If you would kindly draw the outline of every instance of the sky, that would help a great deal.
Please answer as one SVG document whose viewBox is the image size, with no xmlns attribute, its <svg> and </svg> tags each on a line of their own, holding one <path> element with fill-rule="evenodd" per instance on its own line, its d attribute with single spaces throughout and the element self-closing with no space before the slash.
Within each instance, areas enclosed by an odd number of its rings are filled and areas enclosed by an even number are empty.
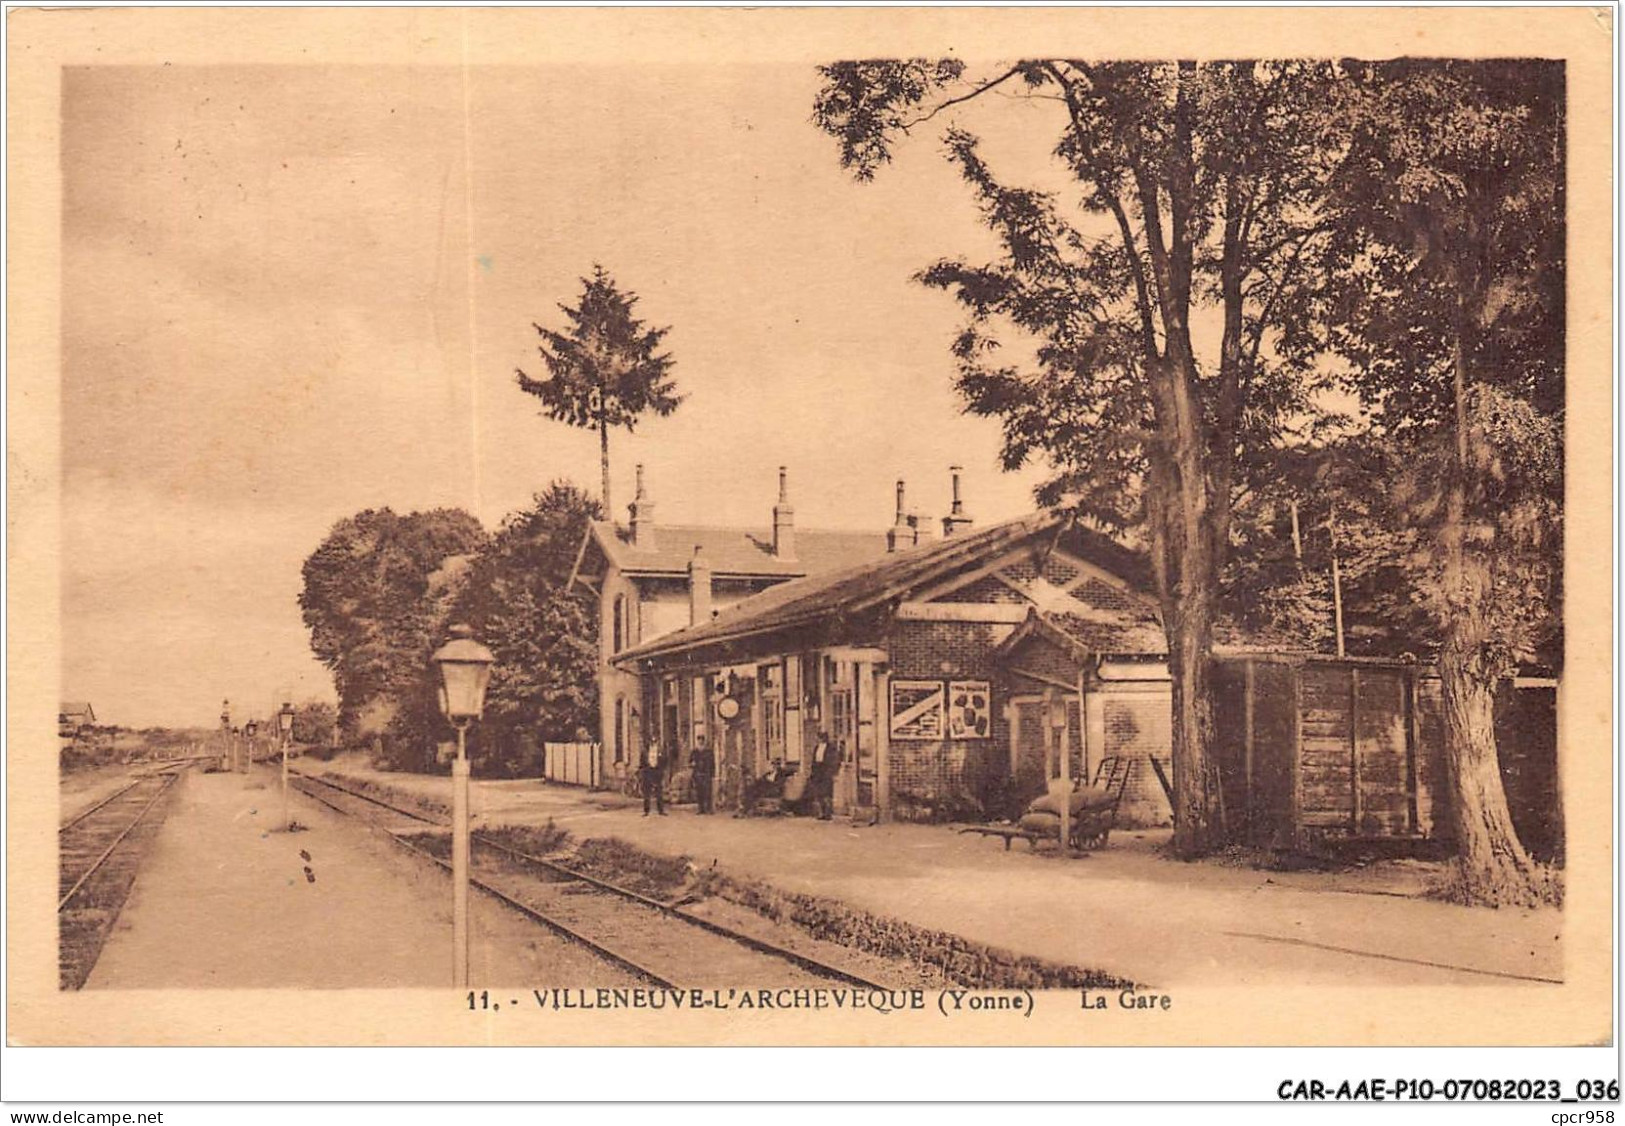
<svg viewBox="0 0 1625 1126">
<path fill-rule="evenodd" d="M 624 520 L 634 463 L 643 462 L 658 521 L 768 525 L 779 464 L 787 465 L 798 527 L 881 529 L 891 521 L 894 480 L 907 479 L 911 503 L 930 515 L 947 511 L 950 463 L 964 465 L 967 507 L 982 522 L 1029 512 L 1040 470 L 1000 471 L 998 422 L 963 415 L 947 347 L 961 320 L 950 298 L 910 278 L 939 256 L 986 257 L 991 245 L 935 134 L 919 131 L 872 184 L 858 184 L 839 168 L 835 143 L 808 122 L 819 79 L 812 68 L 773 64 L 531 67 L 70 67 L 63 78 L 63 698 L 91 700 L 101 721 L 128 725 L 212 723 L 225 697 L 239 716 L 268 710 L 276 697 L 332 697 L 328 673 L 312 658 L 297 606 L 301 564 L 336 521 L 365 508 L 465 507 L 492 528 L 555 478 L 598 489 L 597 437 L 546 419 L 513 382 L 516 366 L 538 373 L 536 321 L 557 327 L 595 262 L 640 297 L 638 315 L 669 330 L 682 408 L 612 438 L 615 513 Z M 1053 130 L 1042 107 L 1004 103 L 993 154 L 1012 176 L 1044 176 Z"/>
</svg>

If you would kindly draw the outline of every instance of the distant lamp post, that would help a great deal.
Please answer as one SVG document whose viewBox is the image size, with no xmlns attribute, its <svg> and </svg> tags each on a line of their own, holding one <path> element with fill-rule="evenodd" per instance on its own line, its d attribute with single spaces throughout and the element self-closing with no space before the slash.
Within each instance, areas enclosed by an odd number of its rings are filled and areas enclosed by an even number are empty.
<svg viewBox="0 0 1625 1126">
<path fill-rule="evenodd" d="M 281 749 L 282 822 L 285 830 L 291 831 L 293 825 L 289 803 L 289 754 L 294 716 L 294 710 L 290 702 L 284 702 L 277 715 Z"/>
<path fill-rule="evenodd" d="M 471 627 L 461 624 L 450 627 L 451 639 L 431 657 L 441 674 L 439 700 L 442 711 L 458 732 L 457 756 L 452 765 L 453 793 L 454 983 L 458 989 L 469 985 L 469 932 L 468 899 L 470 850 L 469 833 L 469 764 L 466 753 L 466 728 L 481 716 L 494 658 L 488 649 L 474 639 Z"/>
<path fill-rule="evenodd" d="M 248 773 L 253 761 L 253 747 L 258 728 L 256 721 L 248 721 L 244 728 L 245 742 L 242 769 L 244 773 Z"/>
<path fill-rule="evenodd" d="M 232 765 L 233 743 L 229 699 L 223 701 L 220 717 L 222 734 L 224 745 L 221 757 L 220 767 L 223 771 L 229 769 Z"/>
</svg>

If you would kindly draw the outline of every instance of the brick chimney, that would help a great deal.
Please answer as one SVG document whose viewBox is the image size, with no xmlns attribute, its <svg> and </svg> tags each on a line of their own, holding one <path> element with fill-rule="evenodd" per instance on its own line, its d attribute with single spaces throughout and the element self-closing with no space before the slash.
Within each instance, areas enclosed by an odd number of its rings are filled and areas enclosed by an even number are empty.
<svg viewBox="0 0 1625 1126">
<path fill-rule="evenodd" d="M 896 483 L 896 508 L 893 526 L 887 532 L 887 552 L 894 552 L 912 545 L 914 541 L 914 533 L 909 523 L 909 519 L 905 506 L 905 482 L 900 478 Z"/>
<path fill-rule="evenodd" d="M 913 533 L 913 542 L 917 545 L 922 545 L 934 542 L 936 538 L 935 525 L 935 520 L 927 515 L 917 513 L 910 516 Z"/>
<path fill-rule="evenodd" d="M 773 509 L 773 554 L 775 558 L 783 560 L 793 560 L 795 555 L 794 508 L 789 504 L 787 492 L 787 468 L 780 465 L 778 502 Z"/>
<path fill-rule="evenodd" d="M 630 517 L 631 541 L 634 547 L 651 549 L 655 546 L 654 513 L 654 503 L 648 499 L 645 489 L 644 468 L 640 462 L 635 468 L 635 497 L 629 508 Z"/>
<path fill-rule="evenodd" d="M 973 519 L 965 510 L 961 494 L 961 481 L 962 467 L 957 464 L 950 467 L 952 487 L 951 509 L 949 515 L 942 519 L 944 538 L 954 535 L 957 531 L 968 527 L 974 523 Z"/>
<path fill-rule="evenodd" d="M 689 624 L 692 626 L 709 622 L 712 616 L 712 577 L 710 565 L 703 557 L 701 547 L 696 544 L 693 556 L 688 565 L 690 616 Z"/>
</svg>

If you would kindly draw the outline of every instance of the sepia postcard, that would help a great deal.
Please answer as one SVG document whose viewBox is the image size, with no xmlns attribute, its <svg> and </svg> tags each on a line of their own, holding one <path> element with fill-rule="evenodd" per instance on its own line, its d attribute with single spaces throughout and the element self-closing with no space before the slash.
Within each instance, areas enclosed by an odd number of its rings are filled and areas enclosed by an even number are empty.
<svg viewBox="0 0 1625 1126">
<path fill-rule="evenodd" d="M 1611 456 L 1612 8 L 1071 8 L 1021 9 L 14 9 L 9 12 L 7 1034 L 12 1046 L 1562 1046 L 1611 1044 L 1616 990 Z M 1505 1099 L 1588 1098 L 1568 1077 L 1511 1070 Z"/>
</svg>

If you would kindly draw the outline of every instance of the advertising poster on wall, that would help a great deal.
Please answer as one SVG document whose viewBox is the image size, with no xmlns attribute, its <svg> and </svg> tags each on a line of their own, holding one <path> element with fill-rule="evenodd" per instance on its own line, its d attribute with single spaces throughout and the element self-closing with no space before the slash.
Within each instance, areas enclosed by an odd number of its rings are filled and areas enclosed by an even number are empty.
<svg viewBox="0 0 1625 1126">
<path fill-rule="evenodd" d="M 956 739 L 976 739 L 989 737 L 991 730 L 991 697 L 989 681 L 981 680 L 949 681 L 948 690 L 948 715 L 949 737 Z"/>
<path fill-rule="evenodd" d="M 892 739 L 915 740 L 941 739 L 944 733 L 945 691 L 942 681 L 916 681 L 905 680 L 891 682 L 891 735 Z"/>
</svg>

